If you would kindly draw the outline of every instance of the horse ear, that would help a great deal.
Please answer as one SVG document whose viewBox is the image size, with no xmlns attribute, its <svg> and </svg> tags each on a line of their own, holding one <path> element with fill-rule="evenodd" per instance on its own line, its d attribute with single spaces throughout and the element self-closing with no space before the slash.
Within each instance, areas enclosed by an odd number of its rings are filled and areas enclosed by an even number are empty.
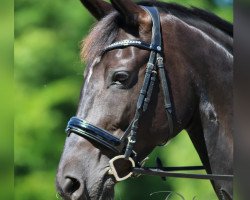
<svg viewBox="0 0 250 200">
<path fill-rule="evenodd" d="M 114 7 L 125 19 L 127 24 L 134 25 L 138 26 L 146 22 L 147 19 L 148 21 L 148 16 L 147 12 L 138 5 L 131 0 L 111 0 L 111 2 Z"/>
<path fill-rule="evenodd" d="M 102 19 L 104 17 L 110 13 L 113 9 L 112 5 L 104 1 L 100 0 L 80 0 L 81 2 L 95 18 L 98 20 Z"/>
</svg>

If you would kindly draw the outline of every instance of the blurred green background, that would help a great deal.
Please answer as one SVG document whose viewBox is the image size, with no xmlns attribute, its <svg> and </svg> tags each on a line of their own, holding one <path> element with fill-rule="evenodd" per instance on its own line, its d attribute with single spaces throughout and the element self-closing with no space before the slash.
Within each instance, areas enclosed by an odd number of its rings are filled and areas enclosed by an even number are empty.
<svg viewBox="0 0 250 200">
<path fill-rule="evenodd" d="M 0 34 L 0 90 L 1 94 L 0 113 L 0 200 L 13 200 L 13 179 L 14 181 L 13 174 L 13 131 L 14 133 L 13 126 L 13 105 L 14 101 L 13 96 L 13 54 L 14 32 L 14 8 L 13 10 L 14 2 L 11 0 L 5 1 L 2 0 L 0 7 L 0 25 L 1 29 Z"/>
<path fill-rule="evenodd" d="M 64 129 L 67 121 L 76 112 L 80 90 L 83 80 L 83 71 L 85 66 L 80 61 L 79 55 L 80 43 L 94 25 L 95 20 L 81 4 L 79 0 L 15 0 L 15 7 L 15 95 L 15 138 L 14 142 L 15 148 L 14 154 L 15 168 L 15 200 L 50 200 L 57 199 L 54 185 L 56 170 L 63 148 L 65 137 Z M 172 191 L 171 199 L 181 199 L 180 194 L 186 199 L 213 200 L 217 199 L 209 181 L 169 178 L 164 183 L 159 177 L 140 177 L 120 183 L 116 186 L 116 200 L 150 200 L 165 199 L 168 191 Z M 150 157 L 149 165 L 154 165 L 155 156 L 159 156 L 165 165 L 199 165 L 200 161 L 186 133 L 183 132 L 164 147 L 156 148 Z M 228 0 L 177 0 L 173 1 L 187 6 L 192 5 L 209 10 L 232 22 L 233 18 L 232 9 L 232 2 Z"/>
</svg>

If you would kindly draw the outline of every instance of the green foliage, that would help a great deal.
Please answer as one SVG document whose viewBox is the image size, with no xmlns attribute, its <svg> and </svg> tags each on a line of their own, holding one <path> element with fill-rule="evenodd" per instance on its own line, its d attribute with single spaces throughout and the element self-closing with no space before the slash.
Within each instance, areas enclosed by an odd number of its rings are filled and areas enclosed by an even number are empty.
<svg viewBox="0 0 250 200">
<path fill-rule="evenodd" d="M 83 80 L 82 76 L 84 68 L 79 59 L 79 46 L 80 42 L 93 26 L 94 20 L 78 1 L 57 0 L 53 1 L 47 0 L 40 1 L 36 0 L 16 0 L 15 5 L 15 94 L 15 108 L 16 112 L 15 125 L 15 189 L 15 199 L 22 200 L 49 200 L 56 199 L 56 191 L 54 186 L 56 170 L 65 139 L 64 128 L 68 118 L 74 114 L 77 106 L 80 90 Z M 151 199 L 164 199 L 167 195 L 161 193 L 150 196 L 150 194 L 159 191 L 173 191 L 182 195 L 187 199 L 191 199 L 195 196 L 199 199 L 216 199 L 210 183 L 206 181 L 189 180 L 169 178 L 165 183 L 158 178 L 148 177 L 140 177 L 136 179 L 131 179 L 117 185 L 116 190 L 116 200 Z M 166 165 L 191 165 L 201 163 L 187 135 L 182 133 L 165 147 L 157 148 L 151 155 L 148 165 L 154 165 L 155 156 L 160 156 Z M 186 5 L 192 5 L 208 9 L 231 21 L 232 17 L 232 8 L 218 8 L 209 1 L 201 0 L 176 0 L 176 2 Z M 181 199 L 176 193 L 169 199 Z"/>
<path fill-rule="evenodd" d="M 14 37 L 13 28 L 14 22 L 13 1 L 9 0 L 7 1 L 1 1 L 0 12 L 0 25 L 1 29 L 0 34 L 0 86 L 1 95 L 0 114 L 0 187 L 0 199 L 9 200 L 13 199 L 13 193 L 14 189 L 13 184 L 14 180 L 13 171 L 13 115 L 13 102 L 14 104 L 13 95 L 13 77 L 12 79 L 13 71 L 13 47 Z"/>
</svg>

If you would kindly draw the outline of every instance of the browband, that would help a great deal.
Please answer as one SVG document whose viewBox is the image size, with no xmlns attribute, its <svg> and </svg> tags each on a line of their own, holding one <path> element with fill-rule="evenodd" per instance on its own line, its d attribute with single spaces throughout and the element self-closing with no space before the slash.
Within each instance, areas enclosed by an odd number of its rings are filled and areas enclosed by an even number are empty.
<svg viewBox="0 0 250 200">
<path fill-rule="evenodd" d="M 126 40 L 119 41 L 111 44 L 104 49 L 104 52 L 109 51 L 116 49 L 120 49 L 125 48 L 130 46 L 134 46 L 139 48 L 142 49 L 150 51 L 153 50 L 159 52 L 161 51 L 161 47 L 160 49 L 159 46 L 155 46 L 154 44 L 149 44 L 145 42 L 138 40 L 130 40 L 126 39 Z"/>
</svg>

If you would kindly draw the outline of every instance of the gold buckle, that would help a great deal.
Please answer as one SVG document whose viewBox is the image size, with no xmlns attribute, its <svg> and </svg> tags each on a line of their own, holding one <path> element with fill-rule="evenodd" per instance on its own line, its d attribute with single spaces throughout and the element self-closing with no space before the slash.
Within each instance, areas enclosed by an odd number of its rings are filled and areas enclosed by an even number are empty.
<svg viewBox="0 0 250 200">
<path fill-rule="evenodd" d="M 114 162 L 119 159 L 125 159 L 125 156 L 123 155 L 118 155 L 120 156 L 116 156 L 109 161 L 110 168 L 108 172 L 109 175 L 113 175 L 118 182 L 121 181 L 125 180 L 132 176 L 133 172 L 132 171 L 127 175 L 123 177 L 119 177 L 119 176 L 116 169 L 114 165 Z M 135 163 L 133 159 L 130 156 L 128 159 L 131 163 L 132 168 L 136 167 L 135 166 Z"/>
</svg>

